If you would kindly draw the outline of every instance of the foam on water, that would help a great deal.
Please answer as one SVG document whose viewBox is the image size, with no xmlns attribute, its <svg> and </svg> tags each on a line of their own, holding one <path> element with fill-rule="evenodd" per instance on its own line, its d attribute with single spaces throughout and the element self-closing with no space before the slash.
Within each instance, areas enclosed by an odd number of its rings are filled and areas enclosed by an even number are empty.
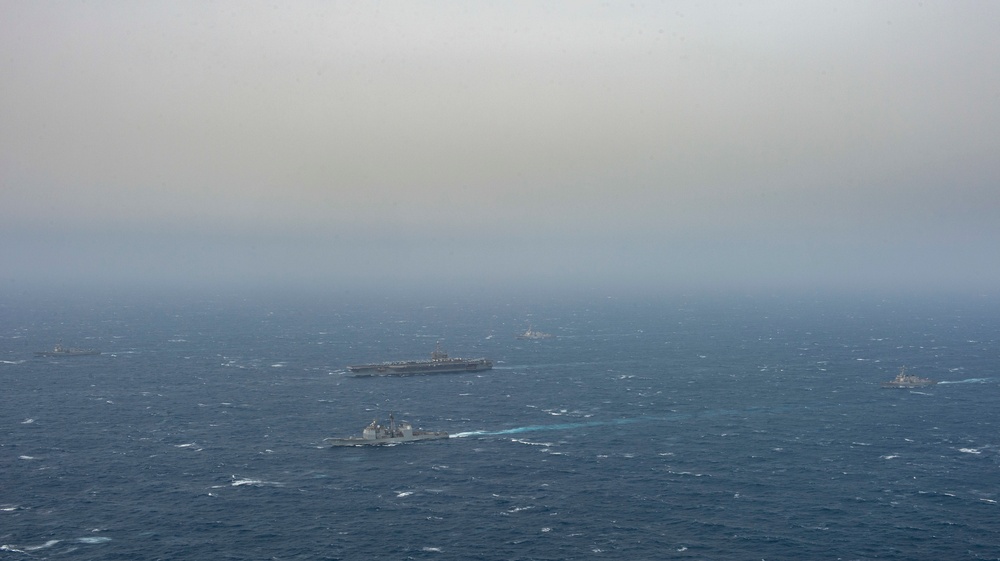
<svg viewBox="0 0 1000 561">
<path fill-rule="evenodd" d="M 91 544 L 99 544 L 106 543 L 111 541 L 111 537 L 97 536 L 92 537 L 85 537 L 77 538 L 78 543 Z"/>
</svg>

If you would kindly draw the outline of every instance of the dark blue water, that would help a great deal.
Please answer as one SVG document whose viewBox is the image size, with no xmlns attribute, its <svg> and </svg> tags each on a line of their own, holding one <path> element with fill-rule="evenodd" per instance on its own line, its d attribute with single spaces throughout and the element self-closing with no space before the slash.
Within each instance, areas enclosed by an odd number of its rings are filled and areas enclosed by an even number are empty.
<svg viewBox="0 0 1000 561">
<path fill-rule="evenodd" d="M 140 298 L 7 298 L 0 327 L 0 559 L 1000 559 L 1000 306 L 988 299 L 920 301 L 766 298 L 632 300 L 606 297 L 544 300 L 497 298 Z M 346 363 L 427 356 L 438 340 L 452 355 L 493 358 L 497 366 L 490 372 L 394 379 L 346 378 Z M 452 439 L 371 449 L 328 449 L 322 438 L 358 434 L 366 423 L 390 413 L 425 429 L 449 431 Z M 918 391 L 879 389 L 901 367 L 943 382 Z M 35 359 L 31 353 L 57 343 L 100 348 L 102 356 Z M 559 337 L 539 342 L 514 339 L 529 324 Z"/>
</svg>

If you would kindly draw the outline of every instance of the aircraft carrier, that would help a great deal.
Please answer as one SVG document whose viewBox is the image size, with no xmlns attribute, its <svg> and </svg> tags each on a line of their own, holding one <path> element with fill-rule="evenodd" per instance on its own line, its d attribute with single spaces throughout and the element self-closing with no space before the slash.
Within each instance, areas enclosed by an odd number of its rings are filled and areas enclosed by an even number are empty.
<svg viewBox="0 0 1000 561">
<path fill-rule="evenodd" d="M 476 372 L 493 369 L 493 362 L 485 358 L 468 359 L 451 357 L 438 346 L 432 353 L 431 360 L 417 361 L 402 361 L 355 365 L 348 366 L 349 372 L 355 377 L 406 376 L 433 374 Z"/>
<path fill-rule="evenodd" d="M 92 349 L 87 349 L 72 347 L 65 347 L 60 344 L 56 344 L 52 350 L 44 351 L 35 351 L 35 357 L 81 356 L 100 355 L 100 351 Z"/>
</svg>

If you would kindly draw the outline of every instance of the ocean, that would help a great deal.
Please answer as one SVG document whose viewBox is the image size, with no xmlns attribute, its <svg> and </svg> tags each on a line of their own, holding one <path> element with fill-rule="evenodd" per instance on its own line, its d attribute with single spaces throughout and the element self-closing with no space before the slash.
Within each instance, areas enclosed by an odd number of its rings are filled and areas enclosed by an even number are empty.
<svg viewBox="0 0 1000 561">
<path fill-rule="evenodd" d="M 99 296 L 5 296 L 0 306 L 0 559 L 368 560 L 771 559 L 1000 559 L 1000 304 L 994 299 L 818 296 L 664 297 L 468 295 L 375 297 L 346 294 L 295 298 L 226 295 L 146 296 L 108 294 Z M 346 364 L 428 357 L 437 342 L 453 356 L 492 358 L 496 367 L 487 372 L 358 380 L 347 375 Z M 356 435 L 373 419 L 391 414 L 420 428 L 451 433 L 447 440 L 367 448 L 329 448 L 323 438 Z M 941 383 L 919 389 L 880 389 L 901 367 Z M 100 356 L 34 357 L 55 344 L 100 349 Z M 528 326 L 557 336 L 547 340 L 518 340 Z"/>
</svg>

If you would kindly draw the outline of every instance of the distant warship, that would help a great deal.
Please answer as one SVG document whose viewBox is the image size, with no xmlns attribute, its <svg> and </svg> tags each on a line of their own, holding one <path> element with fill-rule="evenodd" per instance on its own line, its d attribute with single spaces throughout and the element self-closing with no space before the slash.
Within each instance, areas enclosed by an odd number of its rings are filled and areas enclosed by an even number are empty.
<svg viewBox="0 0 1000 561">
<path fill-rule="evenodd" d="M 450 438 L 447 432 L 434 432 L 414 430 L 411 424 L 403 421 L 397 424 L 391 413 L 389 426 L 384 426 L 378 423 L 378 419 L 373 420 L 363 431 L 361 437 L 335 438 L 327 438 L 323 441 L 334 447 L 382 445 L 427 440 L 436 440 Z"/>
<path fill-rule="evenodd" d="M 534 331 L 530 325 L 529 325 L 528 329 L 523 333 L 516 335 L 517 339 L 528 340 L 546 339 L 553 338 L 555 335 L 538 331 Z"/>
<path fill-rule="evenodd" d="M 70 356 L 77 356 L 98 355 L 102 353 L 98 350 L 69 347 L 64 347 L 60 344 L 56 344 L 52 350 L 44 351 L 36 351 L 34 356 L 41 357 Z"/>
<path fill-rule="evenodd" d="M 492 369 L 493 365 L 492 361 L 484 358 L 471 359 L 451 358 L 437 346 L 433 352 L 429 361 L 403 361 L 356 365 L 348 366 L 348 370 L 356 377 L 399 376 L 451 373 L 474 372 Z"/>
<path fill-rule="evenodd" d="M 904 366 L 893 380 L 881 383 L 881 388 L 915 388 L 924 387 L 937 384 L 937 381 L 912 375 L 906 375 Z"/>
</svg>

